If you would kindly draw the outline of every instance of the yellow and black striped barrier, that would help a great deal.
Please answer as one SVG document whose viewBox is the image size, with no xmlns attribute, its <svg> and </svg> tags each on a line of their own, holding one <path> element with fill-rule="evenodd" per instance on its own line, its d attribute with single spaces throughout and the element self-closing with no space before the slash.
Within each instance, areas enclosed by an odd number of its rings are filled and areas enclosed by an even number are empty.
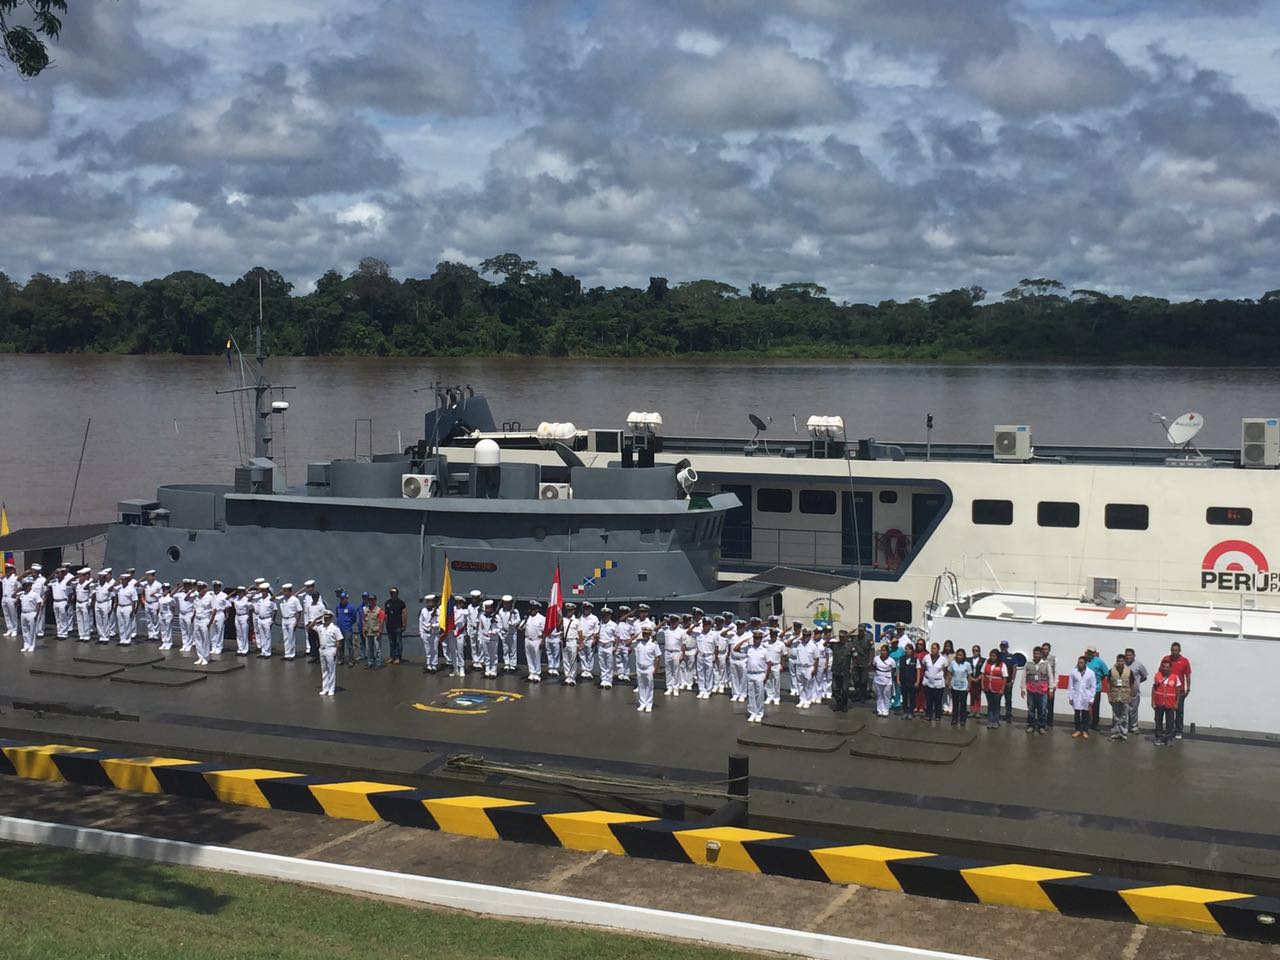
<svg viewBox="0 0 1280 960">
<path fill-rule="evenodd" d="M 1015 864 L 1003 864 L 865 844 L 847 845 L 737 827 L 701 827 L 686 822 L 600 810 L 572 810 L 539 803 L 477 795 L 461 795 L 394 784 L 307 776 L 291 772 L 169 758 L 131 756 L 75 746 L 0 740 L 0 775 L 187 797 L 366 821 L 378 820 L 458 834 L 694 864 L 839 884 L 855 884 L 962 902 L 1006 905 L 1077 916 L 1170 926 L 1270 943 L 1280 943 L 1280 899 L 1222 890 L 1116 879 L 1086 873 Z"/>
</svg>

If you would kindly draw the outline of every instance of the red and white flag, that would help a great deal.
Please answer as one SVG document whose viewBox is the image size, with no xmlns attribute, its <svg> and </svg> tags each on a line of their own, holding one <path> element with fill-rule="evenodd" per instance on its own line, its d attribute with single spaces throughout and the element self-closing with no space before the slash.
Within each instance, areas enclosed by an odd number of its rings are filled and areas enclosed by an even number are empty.
<svg viewBox="0 0 1280 960">
<path fill-rule="evenodd" d="M 558 630 L 562 621 L 563 609 L 560 568 L 557 564 L 545 618 L 544 637 L 549 635 Z"/>
</svg>

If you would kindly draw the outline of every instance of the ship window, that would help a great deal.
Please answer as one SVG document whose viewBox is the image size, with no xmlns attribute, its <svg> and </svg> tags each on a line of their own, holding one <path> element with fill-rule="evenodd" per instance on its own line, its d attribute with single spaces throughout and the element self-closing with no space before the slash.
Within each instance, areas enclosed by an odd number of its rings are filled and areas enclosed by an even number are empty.
<svg viewBox="0 0 1280 960">
<path fill-rule="evenodd" d="M 178 562 L 181 558 L 181 551 L 179 547 L 175 545 L 171 545 L 166 552 L 168 559 L 173 562 Z"/>
<path fill-rule="evenodd" d="M 1251 508 L 1228 507 L 1211 507 L 1206 509 L 1206 522 L 1211 525 L 1250 526 L 1252 523 L 1253 512 Z"/>
<path fill-rule="evenodd" d="M 1107 529 L 1134 530 L 1146 530 L 1149 526 L 1149 507 L 1144 504 L 1106 504 L 1105 509 L 1105 525 Z"/>
<path fill-rule="evenodd" d="M 1008 500 L 991 500 L 975 499 L 972 503 L 972 523 L 982 525 L 1011 525 L 1013 521 L 1013 503 Z"/>
<path fill-rule="evenodd" d="M 761 488 L 756 491 L 756 505 L 759 512 L 766 513 L 792 513 L 793 492 L 789 489 L 777 488 Z"/>
<path fill-rule="evenodd" d="M 900 622 L 910 624 L 912 619 L 912 601 L 883 598 L 876 598 L 873 604 L 873 618 L 876 623 L 896 623 Z"/>
<path fill-rule="evenodd" d="M 1080 508 L 1078 503 L 1074 502 L 1040 501 L 1037 508 L 1037 524 L 1042 527 L 1067 528 L 1075 528 L 1079 526 L 1080 518 Z"/>
<path fill-rule="evenodd" d="M 879 492 L 878 497 L 879 502 L 883 504 L 895 504 L 898 500 L 898 492 L 893 490 L 883 490 Z"/>
<path fill-rule="evenodd" d="M 835 491 L 827 490 L 801 490 L 798 498 L 800 513 L 805 514 L 814 514 L 835 515 L 837 499 Z"/>
</svg>

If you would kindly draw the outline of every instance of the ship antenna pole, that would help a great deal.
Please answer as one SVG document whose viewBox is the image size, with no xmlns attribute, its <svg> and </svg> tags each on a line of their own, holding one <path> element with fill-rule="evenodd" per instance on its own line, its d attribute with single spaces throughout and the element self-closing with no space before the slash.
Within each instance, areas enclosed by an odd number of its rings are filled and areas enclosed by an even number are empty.
<svg viewBox="0 0 1280 960">
<path fill-rule="evenodd" d="M 263 306 L 262 279 L 259 274 L 258 281 L 258 319 L 255 329 L 255 343 L 257 372 L 258 376 L 255 386 L 255 442 L 254 457 L 271 458 L 271 442 L 269 420 L 271 413 L 269 401 L 269 388 L 265 376 L 265 357 L 262 344 Z"/>
</svg>

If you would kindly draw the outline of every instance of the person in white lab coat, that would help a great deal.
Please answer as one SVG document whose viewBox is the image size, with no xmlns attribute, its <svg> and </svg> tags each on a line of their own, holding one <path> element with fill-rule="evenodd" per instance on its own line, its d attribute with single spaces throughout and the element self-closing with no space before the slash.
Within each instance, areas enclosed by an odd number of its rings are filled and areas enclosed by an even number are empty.
<svg viewBox="0 0 1280 960">
<path fill-rule="evenodd" d="M 1088 739 L 1092 718 L 1092 706 L 1097 687 L 1097 679 L 1093 670 L 1088 667 L 1086 657 L 1080 656 L 1075 667 L 1068 672 L 1068 698 L 1074 712 L 1075 720 L 1075 728 L 1072 737 Z"/>
</svg>

